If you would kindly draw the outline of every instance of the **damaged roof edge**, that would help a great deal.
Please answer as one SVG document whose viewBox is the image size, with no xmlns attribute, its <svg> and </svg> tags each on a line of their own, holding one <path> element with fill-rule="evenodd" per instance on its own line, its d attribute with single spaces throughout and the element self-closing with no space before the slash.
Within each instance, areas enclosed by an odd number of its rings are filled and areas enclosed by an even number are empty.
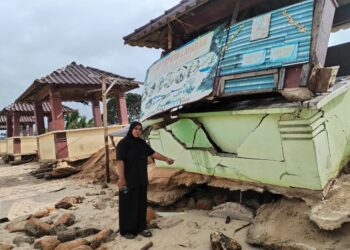
<svg viewBox="0 0 350 250">
<path fill-rule="evenodd" d="M 142 42 L 138 41 L 143 39 L 152 33 L 164 28 L 165 27 L 174 20 L 180 18 L 190 12 L 209 2 L 208 0 L 182 0 L 179 4 L 167 10 L 161 15 L 153 19 L 146 24 L 136 29 L 131 33 L 123 37 L 124 43 L 133 46 L 148 47 L 157 49 L 162 48 L 162 44 L 157 44 L 146 42 L 147 41 Z M 339 8 L 337 9 L 335 18 L 334 27 L 350 22 L 350 12 L 348 11 L 350 6 L 350 0 L 337 0 Z"/>
</svg>

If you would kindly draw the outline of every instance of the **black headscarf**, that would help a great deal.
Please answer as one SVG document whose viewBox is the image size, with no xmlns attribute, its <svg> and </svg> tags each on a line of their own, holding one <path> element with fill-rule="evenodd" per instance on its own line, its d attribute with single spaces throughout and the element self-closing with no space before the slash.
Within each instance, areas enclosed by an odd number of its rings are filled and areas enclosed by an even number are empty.
<svg viewBox="0 0 350 250">
<path fill-rule="evenodd" d="M 139 138 L 135 138 L 132 134 L 133 129 L 137 126 L 139 125 L 139 127 L 140 125 L 142 130 L 142 124 L 139 122 L 135 121 L 130 124 L 128 132 L 126 136 L 127 139 L 141 139 Z"/>
</svg>

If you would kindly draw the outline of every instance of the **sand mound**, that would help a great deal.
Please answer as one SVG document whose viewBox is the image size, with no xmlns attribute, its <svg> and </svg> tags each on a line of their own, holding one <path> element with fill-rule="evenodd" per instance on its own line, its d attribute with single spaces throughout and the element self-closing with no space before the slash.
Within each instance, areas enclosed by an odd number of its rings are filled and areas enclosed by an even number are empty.
<svg viewBox="0 0 350 250">
<path fill-rule="evenodd" d="M 87 179 L 92 181 L 94 183 L 103 183 L 105 179 L 105 149 L 104 147 L 91 156 L 89 160 L 88 160 L 80 167 L 81 171 L 76 175 L 72 178 L 84 179 Z M 115 148 L 110 146 L 109 151 L 109 165 L 111 182 L 113 183 L 117 181 L 118 177 L 116 169 L 116 155 Z"/>
</svg>

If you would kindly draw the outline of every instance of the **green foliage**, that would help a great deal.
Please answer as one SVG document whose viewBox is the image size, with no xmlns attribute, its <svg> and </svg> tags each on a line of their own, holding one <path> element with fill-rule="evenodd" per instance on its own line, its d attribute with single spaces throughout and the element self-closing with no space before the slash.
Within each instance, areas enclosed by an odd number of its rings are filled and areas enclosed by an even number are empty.
<svg viewBox="0 0 350 250">
<path fill-rule="evenodd" d="M 73 111 L 73 112 L 65 114 L 65 129 L 73 129 L 84 128 L 93 127 L 93 119 L 87 120 L 87 117 L 83 115 L 80 115 L 78 111 Z"/>
<path fill-rule="evenodd" d="M 134 93 L 127 93 L 126 96 L 127 109 L 128 113 L 129 122 L 136 121 L 140 119 L 141 105 L 141 95 Z M 118 123 L 118 119 L 116 109 L 116 102 L 114 97 L 112 97 L 108 100 L 107 105 L 108 114 L 107 119 L 109 124 L 114 124 Z"/>
</svg>

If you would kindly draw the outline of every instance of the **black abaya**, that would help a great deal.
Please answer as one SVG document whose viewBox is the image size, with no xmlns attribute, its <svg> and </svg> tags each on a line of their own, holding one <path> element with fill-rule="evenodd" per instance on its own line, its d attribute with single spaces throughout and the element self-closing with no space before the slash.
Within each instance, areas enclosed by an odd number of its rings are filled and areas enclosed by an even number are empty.
<svg viewBox="0 0 350 250">
<path fill-rule="evenodd" d="M 146 222 L 147 200 L 147 187 L 148 183 L 147 168 L 147 157 L 154 154 L 155 152 L 143 139 L 132 137 L 132 129 L 136 126 L 141 124 L 138 123 L 131 123 L 128 135 L 118 143 L 116 152 L 117 154 L 117 160 L 124 161 L 124 171 L 128 189 L 129 190 L 125 195 L 123 192 L 119 192 L 119 223 L 121 235 L 131 234 L 135 235 L 147 228 Z"/>
</svg>

